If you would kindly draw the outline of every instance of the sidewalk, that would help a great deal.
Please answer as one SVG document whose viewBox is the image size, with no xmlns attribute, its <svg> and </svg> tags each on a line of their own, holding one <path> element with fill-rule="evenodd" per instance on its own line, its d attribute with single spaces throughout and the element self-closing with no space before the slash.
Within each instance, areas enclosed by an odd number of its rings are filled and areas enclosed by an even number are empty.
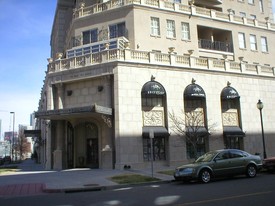
<svg viewBox="0 0 275 206">
<path fill-rule="evenodd" d="M 109 180 L 110 177 L 122 174 L 128 174 L 130 173 L 151 176 L 151 171 L 132 170 L 98 169 L 80 168 L 67 170 L 57 171 L 51 171 L 44 170 L 41 164 L 36 164 L 32 159 L 28 159 L 17 165 L 21 170 L 15 173 L 3 175 L 0 175 L 0 196 L 10 196 L 27 195 L 40 194 L 44 192 L 50 192 L 48 193 L 59 192 L 66 192 L 94 190 L 104 190 L 109 188 L 122 187 L 116 183 Z M 154 177 L 159 179 L 163 182 L 169 182 L 173 180 L 173 176 L 163 175 L 165 174 L 154 173 Z M 170 170 L 167 167 L 166 170 Z"/>
</svg>

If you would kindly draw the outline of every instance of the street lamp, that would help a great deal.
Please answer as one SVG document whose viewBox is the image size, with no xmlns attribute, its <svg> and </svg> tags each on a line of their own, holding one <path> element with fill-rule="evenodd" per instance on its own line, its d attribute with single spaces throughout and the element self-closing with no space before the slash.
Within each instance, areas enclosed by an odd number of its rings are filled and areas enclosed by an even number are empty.
<svg viewBox="0 0 275 206">
<path fill-rule="evenodd" d="M 262 111 L 262 110 L 264 106 L 261 100 L 259 98 L 257 105 L 257 107 L 260 111 L 261 124 L 262 132 L 263 149 L 263 155 L 265 159 L 267 157 L 266 153 L 265 142 L 264 131 L 263 126 Z"/>
<path fill-rule="evenodd" d="M 14 156 L 13 152 L 14 153 L 13 149 L 14 151 L 14 133 L 15 119 L 15 112 L 10 112 L 10 114 L 13 114 L 13 127 L 12 140 L 11 149 L 12 153 L 11 151 L 12 155 L 11 153 L 11 158 L 13 161 L 13 154 Z"/>
</svg>

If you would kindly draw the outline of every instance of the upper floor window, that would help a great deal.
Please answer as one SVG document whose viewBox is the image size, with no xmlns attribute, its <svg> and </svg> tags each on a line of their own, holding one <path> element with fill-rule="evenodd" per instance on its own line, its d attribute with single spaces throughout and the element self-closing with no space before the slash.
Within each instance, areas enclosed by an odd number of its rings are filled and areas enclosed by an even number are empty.
<svg viewBox="0 0 275 206">
<path fill-rule="evenodd" d="M 250 4 L 254 4 L 254 0 L 248 0 L 249 5 Z"/>
<path fill-rule="evenodd" d="M 181 25 L 182 36 L 182 40 L 190 40 L 190 32 L 189 23 L 182 22 Z"/>
<path fill-rule="evenodd" d="M 240 12 L 240 16 L 242 17 L 246 17 L 246 13 L 244 12 Z"/>
<path fill-rule="evenodd" d="M 160 36 L 160 23 L 159 18 L 153 17 L 151 17 L 151 35 L 156 36 Z"/>
<path fill-rule="evenodd" d="M 268 52 L 268 48 L 267 39 L 266 37 L 261 37 L 261 46 L 262 52 Z"/>
<path fill-rule="evenodd" d="M 167 20 L 167 37 L 170 38 L 175 38 L 176 36 L 175 25 L 175 21 L 173 20 Z"/>
<path fill-rule="evenodd" d="M 256 15 L 252 14 L 250 14 L 250 18 L 254 20 L 257 18 Z"/>
<path fill-rule="evenodd" d="M 263 5 L 263 0 L 259 0 L 259 5 L 261 13 L 262 12 L 264 12 Z"/>
<path fill-rule="evenodd" d="M 83 44 L 87 44 L 95 42 L 99 41 L 98 40 L 98 29 L 91 29 L 93 30 L 85 31 L 83 33 Z"/>
<path fill-rule="evenodd" d="M 244 49 L 246 48 L 245 39 L 245 34 L 240 32 L 241 33 L 238 33 L 239 47 L 239 48 Z"/>
<path fill-rule="evenodd" d="M 109 37 L 110 39 L 119 37 L 124 36 L 126 36 L 126 31 L 125 22 L 121 22 L 123 23 L 114 24 L 109 26 Z"/>
<path fill-rule="evenodd" d="M 250 35 L 250 46 L 251 50 L 257 50 L 257 46 L 256 35 Z"/>
</svg>

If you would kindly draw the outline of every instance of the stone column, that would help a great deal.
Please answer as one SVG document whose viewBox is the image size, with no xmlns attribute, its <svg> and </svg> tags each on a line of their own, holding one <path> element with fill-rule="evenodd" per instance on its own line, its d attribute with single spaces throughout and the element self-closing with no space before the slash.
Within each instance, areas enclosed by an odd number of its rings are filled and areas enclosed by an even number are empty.
<svg viewBox="0 0 275 206">
<path fill-rule="evenodd" d="M 64 128 L 64 121 L 57 121 L 56 124 L 56 149 L 53 153 L 54 158 L 53 167 L 54 170 L 62 170 L 63 168 L 63 154 L 62 156 L 64 145 L 64 133 L 65 135 Z"/>
<path fill-rule="evenodd" d="M 57 86 L 57 101 L 58 101 L 57 103 L 58 109 L 63 109 L 64 95 L 64 88 L 63 84 L 59 84 L 55 85 Z"/>
<path fill-rule="evenodd" d="M 47 110 L 51 110 L 54 109 L 53 97 L 53 93 L 52 86 L 53 85 L 49 84 L 48 83 L 46 93 L 47 97 L 46 95 L 47 103 Z"/>
</svg>

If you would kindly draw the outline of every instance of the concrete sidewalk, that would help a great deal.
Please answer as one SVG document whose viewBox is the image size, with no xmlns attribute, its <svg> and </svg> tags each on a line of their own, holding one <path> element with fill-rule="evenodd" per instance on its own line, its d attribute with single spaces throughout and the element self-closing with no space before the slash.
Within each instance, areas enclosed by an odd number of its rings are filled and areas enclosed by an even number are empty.
<svg viewBox="0 0 275 206">
<path fill-rule="evenodd" d="M 151 176 L 151 171 L 144 170 L 118 170 L 112 169 L 108 170 L 104 169 L 98 169 L 80 168 L 67 170 L 57 171 L 48 171 L 43 169 L 42 165 L 36 164 L 34 160 L 28 159 L 17 165 L 19 166 L 20 171 L 10 174 L 0 175 L 0 197 L 7 196 L 11 196 L 41 194 L 44 192 L 71 192 L 75 191 L 96 190 L 101 190 L 122 186 L 110 180 L 110 177 L 123 174 L 128 174 L 130 173 Z M 160 182 L 169 182 L 173 180 L 172 176 L 162 174 L 158 173 L 154 173 L 154 177 L 160 179 Z M 167 167 L 166 170 L 173 169 Z"/>
</svg>

